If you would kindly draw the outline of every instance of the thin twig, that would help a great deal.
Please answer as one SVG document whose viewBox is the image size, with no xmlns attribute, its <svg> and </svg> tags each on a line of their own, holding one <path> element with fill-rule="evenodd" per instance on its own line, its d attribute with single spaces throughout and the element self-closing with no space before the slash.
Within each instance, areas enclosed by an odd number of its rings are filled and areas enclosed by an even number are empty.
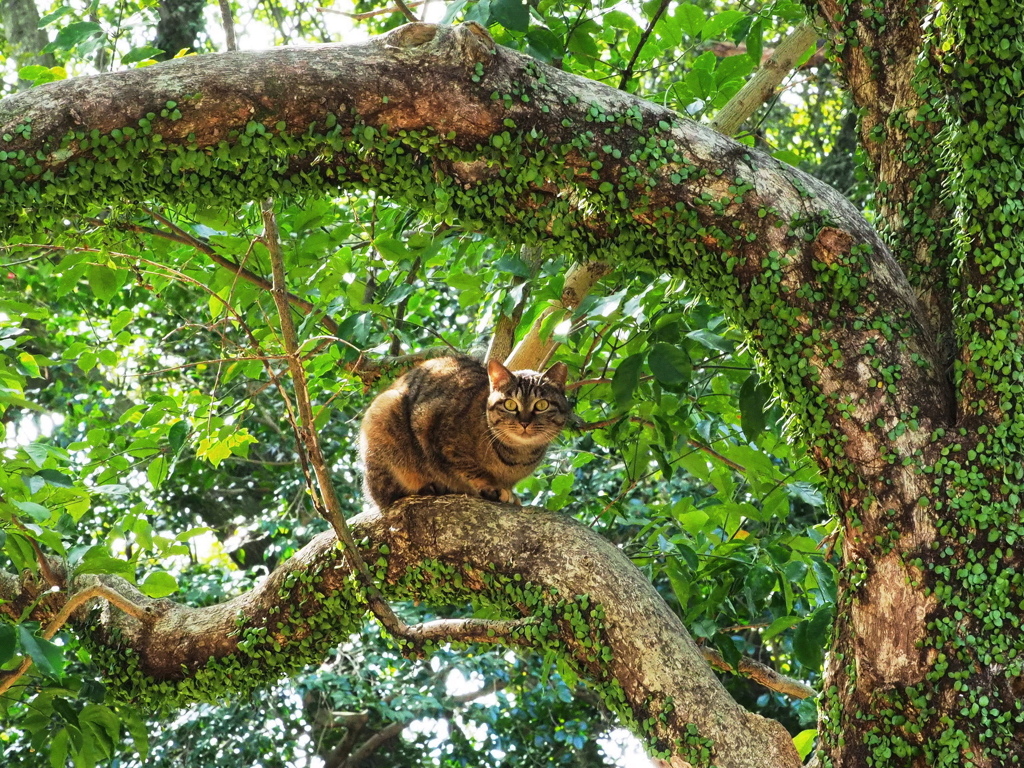
<svg viewBox="0 0 1024 768">
<path fill-rule="evenodd" d="M 344 740 L 325 761 L 325 768 L 357 768 L 361 765 L 388 740 L 396 738 L 411 722 L 395 721 L 371 736 L 356 750 L 352 752 L 350 743 L 347 749 L 339 748 L 346 746 Z M 445 713 L 450 716 L 459 707 L 503 689 L 508 685 L 507 681 L 495 680 L 486 683 L 479 689 L 462 694 L 447 697 L 442 703 Z"/>
<path fill-rule="evenodd" d="M 777 47 L 768 61 L 763 64 L 758 72 L 718 112 L 711 122 L 711 127 L 726 135 L 733 135 L 750 115 L 760 108 L 792 69 L 796 62 L 817 39 L 817 34 L 813 25 L 803 21 Z"/>
<path fill-rule="evenodd" d="M 179 241 L 188 244 L 205 255 L 217 264 L 232 272 L 242 279 L 267 291 L 272 291 L 272 284 L 263 278 L 220 254 L 208 243 L 183 229 L 156 211 L 143 208 L 152 217 L 169 228 Z M 314 305 L 289 292 L 287 296 L 290 303 L 307 313 L 316 312 Z M 337 335 L 339 328 L 338 323 L 325 315 L 321 321 L 331 334 Z M 149 230 L 149 234 L 156 234 L 160 231 L 131 224 L 118 224 L 119 228 L 144 231 Z"/>
<path fill-rule="evenodd" d="M 747 470 L 744 466 L 724 456 L 706 444 L 689 437 L 685 439 L 689 446 L 710 456 L 738 472 L 746 474 Z M 579 422 L 573 425 L 573 428 L 582 431 L 588 431 L 607 427 L 624 420 L 626 416 L 619 416 L 596 422 Z M 630 423 L 637 423 L 655 430 L 656 425 L 639 417 L 629 417 Z"/>
<path fill-rule="evenodd" d="M 670 0 L 662 0 L 657 10 L 642 33 L 638 41 L 633 50 L 633 55 L 626 68 L 622 73 L 618 87 L 619 90 L 625 90 L 626 86 L 633 75 L 633 69 L 640 54 L 658 21 L 668 6 Z"/>
<path fill-rule="evenodd" d="M 273 280 L 272 293 L 279 314 L 282 337 L 292 379 L 298 417 L 293 423 L 304 470 L 307 463 L 312 466 L 321 503 L 319 511 L 331 525 L 351 568 L 359 577 L 366 592 L 368 604 L 372 612 L 386 629 L 395 636 L 404 638 L 409 628 L 393 611 L 374 582 L 367 565 L 360 555 L 343 516 L 342 508 L 326 465 L 316 428 L 313 410 L 308 391 L 305 372 L 298 353 L 299 345 L 285 286 L 285 274 L 283 258 L 272 200 L 263 201 L 264 241 L 271 258 Z M 307 482 L 313 490 L 307 469 Z"/>
<path fill-rule="evenodd" d="M 394 0 L 395 5 L 402 14 L 411 22 L 418 22 L 419 20 L 404 0 Z"/>
<path fill-rule="evenodd" d="M 26 533 L 25 537 L 29 542 L 35 553 L 41 574 L 46 582 L 52 587 L 59 587 L 64 586 L 62 582 L 51 569 L 49 561 L 42 551 L 38 543 L 29 530 L 21 521 L 16 518 L 12 518 L 12 523 Z"/>
<path fill-rule="evenodd" d="M 363 20 L 383 15 L 401 12 L 401 9 L 396 6 L 387 7 L 387 8 L 361 13 L 351 13 L 330 8 L 324 7 L 318 7 L 316 10 L 321 13 L 330 13 L 344 16 L 356 20 Z M 405 3 L 409 9 L 422 6 L 427 3 L 422 0 Z"/>
<path fill-rule="evenodd" d="M 351 535 L 330 475 L 315 426 L 315 417 L 299 350 L 298 339 L 285 288 L 285 267 L 272 200 L 262 202 L 264 226 L 263 240 L 271 257 L 273 281 L 272 294 L 279 313 L 282 339 L 292 379 L 298 418 L 292 418 L 300 460 L 310 491 L 315 491 L 309 468 L 315 477 L 319 497 L 313 496 L 315 506 L 332 527 L 350 566 L 362 583 L 370 610 L 388 632 L 417 646 L 428 640 L 457 638 L 461 641 L 478 642 L 514 641 L 522 636 L 512 634 L 531 619 L 504 622 L 475 619 L 459 619 L 441 620 L 410 626 L 396 615 L 377 586 Z"/>
</svg>

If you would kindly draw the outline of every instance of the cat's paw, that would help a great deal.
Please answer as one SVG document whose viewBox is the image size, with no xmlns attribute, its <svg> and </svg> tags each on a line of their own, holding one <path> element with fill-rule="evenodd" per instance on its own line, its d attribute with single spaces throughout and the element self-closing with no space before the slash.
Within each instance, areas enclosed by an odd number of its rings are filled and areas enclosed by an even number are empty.
<svg viewBox="0 0 1024 768">
<path fill-rule="evenodd" d="M 518 505 L 522 505 L 517 496 L 506 489 L 498 488 L 485 488 L 480 490 L 480 494 L 481 498 L 491 501 L 502 503 L 512 503 Z"/>
</svg>

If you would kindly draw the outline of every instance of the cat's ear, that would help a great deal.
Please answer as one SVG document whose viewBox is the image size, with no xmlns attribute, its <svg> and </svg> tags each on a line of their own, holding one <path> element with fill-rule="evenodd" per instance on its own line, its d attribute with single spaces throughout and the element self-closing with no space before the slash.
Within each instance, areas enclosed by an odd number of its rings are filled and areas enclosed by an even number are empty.
<svg viewBox="0 0 1024 768">
<path fill-rule="evenodd" d="M 563 362 L 556 362 L 543 374 L 543 378 L 550 382 L 555 384 L 564 389 L 566 383 L 568 371 L 566 364 Z"/>
<path fill-rule="evenodd" d="M 487 370 L 490 383 L 492 390 L 498 390 L 507 387 L 513 378 L 512 372 L 496 359 L 490 359 L 487 364 Z"/>
</svg>

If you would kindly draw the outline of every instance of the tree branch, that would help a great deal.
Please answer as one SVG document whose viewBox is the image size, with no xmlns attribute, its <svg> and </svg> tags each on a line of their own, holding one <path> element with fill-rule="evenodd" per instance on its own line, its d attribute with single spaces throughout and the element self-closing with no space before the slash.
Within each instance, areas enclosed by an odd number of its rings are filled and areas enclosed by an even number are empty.
<svg viewBox="0 0 1024 768">
<path fill-rule="evenodd" d="M 817 39 L 817 32 L 809 22 L 803 22 L 795 28 L 777 48 L 759 70 L 718 112 L 710 124 L 712 128 L 730 136 L 735 134 L 743 123 L 765 102 L 794 67 L 799 59 Z"/>
<path fill-rule="evenodd" d="M 543 368 L 560 343 L 551 337 L 543 338 L 541 330 L 544 320 L 556 311 L 570 311 L 576 308 L 600 279 L 610 272 L 613 267 L 605 262 L 592 261 L 573 265 L 566 274 L 561 299 L 543 311 L 520 342 L 514 348 L 505 361 L 506 366 L 513 370 L 531 369 L 538 370 Z"/>
<path fill-rule="evenodd" d="M 795 768 L 800 764 L 788 735 L 780 725 L 748 712 L 733 701 L 712 672 L 681 623 L 645 577 L 621 550 L 578 522 L 544 510 L 495 504 L 463 496 L 409 497 L 381 513 L 365 513 L 349 520 L 354 539 L 372 542 L 364 552 L 388 551 L 382 586 L 393 599 L 456 601 L 480 600 L 500 608 L 507 615 L 541 619 L 541 625 L 504 621 L 508 638 L 524 634 L 537 649 L 555 649 L 602 691 L 627 719 L 654 717 L 655 726 L 648 738 L 669 748 L 686 735 L 691 724 L 714 743 L 713 758 L 719 768 Z M 104 612 L 91 627 L 77 626 L 78 632 L 88 631 L 98 659 L 106 646 L 120 659 L 130 647 L 134 666 L 130 675 L 119 677 L 120 695 L 144 703 L 150 686 L 159 686 L 161 706 L 177 706 L 214 692 L 207 688 L 212 669 L 242 668 L 245 674 L 230 676 L 232 689 L 256 687 L 326 655 L 343 633 L 367 613 L 362 591 L 352 589 L 352 572 L 330 531 L 317 537 L 252 590 L 221 604 L 196 609 L 147 597 L 116 576 L 96 577 L 145 611 L 145 621 L 119 612 Z M 491 639 L 484 624 L 456 619 L 446 630 L 424 629 L 430 636 L 478 641 Z M 32 599 L 13 577 L 0 573 L 0 597 L 11 612 L 31 608 Z M 55 608 L 39 606 L 29 618 L 47 615 Z M 611 650 L 606 659 L 595 649 L 603 645 Z M 539 603 L 524 590 L 536 589 Z"/>
<path fill-rule="evenodd" d="M 637 60 L 654 28 L 669 4 L 669 0 L 661 0 L 660 4 L 648 23 L 647 26 L 641 34 L 636 44 L 633 48 L 633 54 L 625 69 L 622 73 L 618 87 L 621 91 L 625 89 L 633 75 L 633 69 Z"/>
<path fill-rule="evenodd" d="M 768 666 L 747 658 L 741 658 L 737 669 L 726 661 L 720 652 L 704 645 L 701 650 L 704 657 L 712 666 L 723 671 L 734 672 L 749 678 L 770 689 L 798 699 L 810 698 L 817 695 L 817 691 L 812 687 L 798 680 L 785 676 Z"/>
<path fill-rule="evenodd" d="M 225 32 L 227 50 L 231 51 L 238 50 L 233 19 L 230 4 L 230 0 L 219 0 L 219 5 L 221 13 L 222 24 Z"/>
<path fill-rule="evenodd" d="M 141 621 L 148 617 L 145 611 L 115 591 L 101 584 L 87 587 L 70 596 L 41 634 L 44 639 L 51 640 L 77 610 L 92 599 L 101 598 L 111 603 L 132 617 Z M 4 694 L 25 674 L 32 664 L 32 658 L 26 654 L 19 666 L 13 671 L 0 674 L 0 695 Z"/>
<path fill-rule="evenodd" d="M 955 417 L 955 403 L 944 356 L 914 289 L 876 232 L 855 207 L 824 183 L 657 105 L 539 63 L 524 55 L 498 47 L 478 23 L 453 27 L 411 23 L 365 43 L 190 57 L 140 69 L 47 84 L 0 100 L 0 132 L 10 135 L 6 163 L 0 163 L 0 225 L 17 231 L 25 222 L 87 209 L 111 199 L 152 199 L 182 203 L 194 201 L 197 189 L 214 188 L 225 206 L 279 190 L 374 189 L 428 210 L 439 210 L 509 240 L 560 250 L 582 260 L 648 265 L 688 279 L 691 286 L 723 309 L 757 351 L 817 462 L 837 486 L 856 490 L 844 503 L 863 506 L 860 519 L 870 527 L 891 508 L 910 509 L 918 501 L 896 477 Z M 495 94 L 524 93 L 528 99 L 491 98 Z"/>
<path fill-rule="evenodd" d="M 320 513 L 330 524 L 343 548 L 352 571 L 358 574 L 372 613 L 392 635 L 417 643 L 418 639 L 407 624 L 396 616 L 377 586 L 350 533 L 324 457 L 315 423 L 315 417 L 310 399 L 286 286 L 284 263 L 272 200 L 268 199 L 262 203 L 262 214 L 265 228 L 263 241 L 270 253 L 273 277 L 272 292 L 278 310 L 282 337 L 293 385 L 299 418 L 299 423 L 292 422 L 308 486 L 315 499 L 317 490 L 320 496 L 315 505 Z M 308 472 L 310 465 L 316 478 L 315 488 Z"/>
</svg>

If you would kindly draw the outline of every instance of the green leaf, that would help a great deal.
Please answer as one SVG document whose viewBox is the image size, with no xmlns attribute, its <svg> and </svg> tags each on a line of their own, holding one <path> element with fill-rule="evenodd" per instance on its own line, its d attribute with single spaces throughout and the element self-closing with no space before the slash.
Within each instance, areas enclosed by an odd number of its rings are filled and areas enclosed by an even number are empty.
<svg viewBox="0 0 1024 768">
<path fill-rule="evenodd" d="M 148 575 L 144 582 L 139 585 L 140 590 L 149 597 L 154 598 L 162 598 L 174 593 L 178 589 L 178 585 L 174 577 L 167 573 L 162 571 L 156 571 Z"/>
<path fill-rule="evenodd" d="M 819 608 L 806 619 L 797 626 L 793 636 L 793 648 L 794 656 L 803 666 L 813 670 L 821 667 L 833 617 L 833 605 L 827 605 Z"/>
<path fill-rule="evenodd" d="M 141 712 L 137 709 L 130 709 L 128 712 L 122 715 L 122 723 L 127 729 L 132 738 L 135 748 L 138 752 L 141 759 L 144 762 L 148 754 L 148 724 L 143 719 Z"/>
<path fill-rule="evenodd" d="M 491 19 L 498 22 L 507 29 L 520 32 L 526 32 L 529 27 L 529 8 L 525 0 L 492 0 L 490 14 Z"/>
<path fill-rule="evenodd" d="M 24 501 L 12 500 L 11 503 L 18 509 L 32 517 L 36 522 L 45 522 L 50 518 L 51 514 L 50 510 L 46 507 L 37 503 L 29 501 Z"/>
<path fill-rule="evenodd" d="M 816 557 L 811 559 L 811 566 L 814 573 L 823 598 L 830 603 L 834 603 L 837 598 L 837 573 L 836 568 L 820 557 Z"/>
<path fill-rule="evenodd" d="M 691 633 L 695 636 L 705 638 L 713 638 L 716 634 L 718 630 L 717 624 L 712 620 L 708 618 L 704 618 L 694 622 L 691 626 Z"/>
<path fill-rule="evenodd" d="M 652 347 L 648 359 L 648 364 L 655 378 L 662 384 L 671 388 L 677 388 L 690 382 L 692 366 L 689 354 L 684 350 L 674 345 L 663 342 L 658 342 Z"/>
<path fill-rule="evenodd" d="M 0 665 L 4 664 L 14 657 L 16 645 L 16 635 L 14 626 L 5 622 L 0 622 Z"/>
<path fill-rule="evenodd" d="M 799 616 L 787 615 L 775 619 L 764 632 L 762 636 L 762 641 L 767 642 L 782 632 L 800 623 L 801 619 Z"/>
<path fill-rule="evenodd" d="M 665 563 L 665 573 L 669 580 L 670 585 L 677 600 L 681 608 L 685 609 L 689 601 L 691 590 L 691 581 L 684 567 L 676 560 L 672 558 L 668 558 Z"/>
<path fill-rule="evenodd" d="M 98 300 L 105 302 L 109 302 L 117 292 L 119 285 L 117 271 L 107 266 L 90 264 L 85 271 L 91 290 Z"/>
<path fill-rule="evenodd" d="M 37 28 L 41 29 L 63 16 L 72 12 L 71 8 L 67 6 L 61 6 L 56 10 L 42 17 L 37 24 Z"/>
<path fill-rule="evenodd" d="M 496 263 L 496 269 L 522 278 L 530 278 L 532 274 L 530 266 L 518 256 L 514 254 L 504 254 Z"/>
<path fill-rule="evenodd" d="M 734 670 L 738 668 L 742 657 L 736 644 L 731 635 L 726 633 L 718 633 L 711 640 L 721 653 L 724 659 Z"/>
<path fill-rule="evenodd" d="M 90 679 L 83 680 L 78 693 L 79 699 L 96 703 L 102 703 L 106 696 L 106 687 L 100 681 Z"/>
<path fill-rule="evenodd" d="M 739 394 L 739 404 L 742 430 L 746 439 L 752 442 L 764 431 L 766 423 L 764 407 L 768 399 L 767 388 L 761 385 L 757 372 L 749 375 L 741 386 Z"/>
<path fill-rule="evenodd" d="M 741 19 L 746 15 L 743 11 L 735 10 L 726 10 L 717 13 L 706 22 L 701 32 L 702 39 L 706 41 L 715 39 L 730 29 Z"/>
<path fill-rule="evenodd" d="M 731 354 L 735 346 L 733 342 L 709 331 L 706 329 L 702 328 L 688 332 L 685 337 L 695 340 L 705 347 L 715 351 Z"/>
<path fill-rule="evenodd" d="M 785 149 L 772 152 L 774 158 L 786 163 L 795 167 L 800 167 L 803 163 L 803 158 L 795 152 Z M 732 57 L 736 59 L 741 57 Z"/>
<path fill-rule="evenodd" d="M 173 423 L 168 432 L 168 441 L 171 448 L 177 454 L 185 443 L 189 430 L 189 426 L 184 420 Z"/>
<path fill-rule="evenodd" d="M 134 575 L 134 568 L 132 564 L 124 560 L 112 557 L 104 546 L 96 545 L 86 549 L 75 571 L 79 574 L 117 574 L 131 579 Z"/>
<path fill-rule="evenodd" d="M 168 465 L 167 459 L 163 455 L 159 455 L 152 460 L 147 469 L 147 478 L 154 489 L 158 489 L 167 477 Z"/>
<path fill-rule="evenodd" d="M 746 38 L 747 55 L 756 66 L 760 66 L 762 57 L 763 47 L 763 21 L 759 19 L 751 25 L 750 30 Z"/>
<path fill-rule="evenodd" d="M 72 478 L 56 470 L 50 469 L 42 469 L 37 472 L 35 476 L 43 479 L 49 485 L 57 487 L 70 488 L 75 487 Z"/>
<path fill-rule="evenodd" d="M 703 9 L 693 4 L 685 4 L 677 7 L 673 15 L 679 19 L 681 28 L 684 33 L 691 38 L 696 38 L 700 36 L 707 21 L 707 18 Z"/>
<path fill-rule="evenodd" d="M 69 735 L 66 727 L 60 729 L 49 743 L 49 760 L 51 768 L 65 768 L 67 759 L 69 744 Z"/>
<path fill-rule="evenodd" d="M 698 571 L 700 563 L 696 553 L 691 547 L 684 543 L 679 540 L 672 542 L 680 558 L 688 565 L 691 570 Z"/>
<path fill-rule="evenodd" d="M 42 76 L 49 71 L 47 67 L 40 65 L 27 65 L 19 69 L 18 76 L 21 80 L 33 81 Z"/>
<path fill-rule="evenodd" d="M 123 309 L 111 318 L 110 325 L 111 333 L 116 335 L 122 330 L 134 319 L 135 315 L 133 311 L 127 309 Z"/>
<path fill-rule="evenodd" d="M 36 466 L 37 468 L 41 468 L 46 459 L 49 455 L 49 451 L 45 445 L 38 443 L 32 443 L 23 447 L 23 449 L 30 459 Z"/>
<path fill-rule="evenodd" d="M 412 255 L 409 250 L 405 242 L 396 238 L 389 236 L 381 236 L 374 239 L 373 244 L 374 248 L 385 258 L 396 262 L 406 259 L 411 259 Z"/>
<path fill-rule="evenodd" d="M 811 752 L 817 733 L 816 729 L 807 729 L 799 733 L 793 737 L 793 742 L 801 760 L 805 760 Z"/>
<path fill-rule="evenodd" d="M 22 624 L 17 627 L 19 641 L 23 651 L 29 655 L 40 672 L 48 676 L 55 678 L 61 674 L 66 662 L 62 649 L 51 642 L 32 633 L 26 625 Z"/>
<path fill-rule="evenodd" d="M 121 64 L 130 64 L 153 58 L 165 51 L 150 45 L 146 45 L 134 48 L 127 52 L 121 59 Z"/>
<path fill-rule="evenodd" d="M 574 455 L 571 462 L 573 468 L 579 468 L 588 464 L 595 460 L 597 457 L 595 454 L 588 451 L 581 451 Z"/>
<path fill-rule="evenodd" d="M 72 23 L 60 30 L 53 41 L 43 48 L 44 52 L 64 51 L 70 50 L 81 43 L 99 37 L 103 34 L 101 26 L 97 22 L 81 21 Z"/>
<path fill-rule="evenodd" d="M 642 367 L 644 356 L 641 352 L 629 356 L 622 361 L 615 370 L 612 378 L 611 387 L 617 406 L 622 407 L 630 403 L 634 392 L 639 384 L 640 371 Z"/>
<path fill-rule="evenodd" d="M 91 733 L 94 744 L 99 746 L 103 755 L 108 758 L 113 756 L 116 746 L 120 740 L 120 720 L 108 707 L 98 704 L 87 704 L 79 714 L 79 722 L 82 729 Z"/>
<path fill-rule="evenodd" d="M 199 443 L 196 450 L 196 454 L 198 458 L 209 460 L 214 466 L 218 466 L 224 459 L 233 454 L 245 457 L 244 456 L 249 444 L 259 442 L 243 428 L 232 433 L 224 439 L 212 436 L 204 437 Z"/>
<path fill-rule="evenodd" d="M 730 81 L 735 80 L 742 80 L 754 70 L 754 64 L 750 58 L 746 56 L 738 55 L 719 59 L 715 71 L 715 78 L 716 82 L 720 88 Z"/>
</svg>

